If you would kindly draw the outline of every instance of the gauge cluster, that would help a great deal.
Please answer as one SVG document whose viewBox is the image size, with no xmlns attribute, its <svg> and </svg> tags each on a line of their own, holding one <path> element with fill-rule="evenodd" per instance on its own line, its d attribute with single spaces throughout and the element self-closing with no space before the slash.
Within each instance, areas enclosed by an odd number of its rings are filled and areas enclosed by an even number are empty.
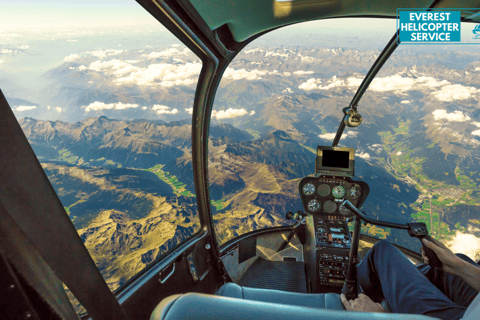
<svg viewBox="0 0 480 320">
<path fill-rule="evenodd" d="M 341 204 L 347 199 L 358 208 L 363 204 L 369 194 L 369 186 L 365 182 L 356 181 L 349 177 L 341 176 L 319 176 L 304 177 L 299 184 L 299 191 L 304 208 L 308 214 L 305 220 L 306 224 L 306 242 L 304 254 L 307 273 L 312 285 L 312 292 L 316 293 L 329 292 L 340 292 L 347 274 L 352 238 L 348 225 L 349 217 L 353 216 L 352 212 Z"/>
<path fill-rule="evenodd" d="M 306 177 L 300 182 L 299 189 L 302 201 L 305 209 L 308 213 L 316 215 L 320 214 L 350 216 L 353 214 L 341 204 L 344 200 L 348 200 L 357 207 L 361 205 L 365 200 L 369 190 L 368 185 L 361 181 L 355 181 L 347 177 L 336 177 L 321 176 L 317 177 Z"/>
</svg>

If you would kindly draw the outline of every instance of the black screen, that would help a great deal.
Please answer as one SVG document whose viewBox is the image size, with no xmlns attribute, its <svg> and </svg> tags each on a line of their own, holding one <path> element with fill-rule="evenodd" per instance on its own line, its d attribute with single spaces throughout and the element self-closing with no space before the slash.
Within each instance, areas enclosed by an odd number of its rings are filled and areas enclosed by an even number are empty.
<svg viewBox="0 0 480 320">
<path fill-rule="evenodd" d="M 349 152 L 347 151 L 339 151 L 327 150 L 323 150 L 322 161 L 322 167 L 332 167 L 348 169 L 349 165 Z"/>
</svg>

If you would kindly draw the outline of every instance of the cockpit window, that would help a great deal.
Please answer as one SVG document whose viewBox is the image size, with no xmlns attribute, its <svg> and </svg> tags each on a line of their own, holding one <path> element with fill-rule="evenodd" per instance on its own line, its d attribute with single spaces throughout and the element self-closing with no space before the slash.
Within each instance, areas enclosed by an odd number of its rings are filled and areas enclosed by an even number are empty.
<svg viewBox="0 0 480 320">
<path fill-rule="evenodd" d="M 2 8 L 5 17 L 18 17 L 3 25 L 0 31 L 0 86 L 49 179 L 84 243 L 111 290 L 115 290 L 164 254 L 196 233 L 200 228 L 195 195 L 191 157 L 191 116 L 196 84 L 202 66 L 201 61 L 138 4 L 112 4 L 95 8 L 67 1 L 63 4 L 21 8 L 17 5 Z M 32 15 L 27 24 L 24 15 Z"/>
<path fill-rule="evenodd" d="M 367 72 L 395 31 L 395 20 L 369 19 L 334 19 L 286 27 L 272 32 L 251 43 L 235 59 L 226 71 L 218 91 L 212 116 L 209 151 L 209 175 L 213 217 L 220 245 L 248 231 L 290 224 L 284 217 L 287 211 L 304 210 L 298 194 L 298 181 L 304 176 L 314 174 L 315 152 L 318 145 L 331 145 L 342 116 L 342 108 L 347 107 Z M 339 146 L 356 148 L 355 178 L 367 182 L 370 187 L 370 194 L 362 208 L 370 216 L 394 222 L 424 221 L 434 237 L 445 242 L 456 251 L 466 252 L 455 246 L 471 246 L 470 256 L 477 259 L 480 251 L 479 217 L 480 213 L 478 153 L 480 119 L 477 111 L 478 71 L 477 64 L 480 57 L 475 46 L 469 48 L 458 46 L 400 46 L 391 57 L 365 94 L 358 107 L 364 122 L 359 128 L 346 129 Z M 410 238 L 406 232 L 368 225 L 361 228 L 364 234 L 418 250 L 421 243 Z"/>
<path fill-rule="evenodd" d="M 397 181 L 385 195 L 394 206 L 375 208 L 375 201 L 368 200 L 364 206 L 377 217 L 391 221 L 404 222 L 408 219 L 425 222 L 432 236 L 446 244 L 455 252 L 464 252 L 476 261 L 480 258 L 480 233 L 478 217 L 480 217 L 479 176 L 480 116 L 477 105 L 480 91 L 480 83 L 477 76 L 480 57 L 477 45 L 469 46 L 462 45 L 438 46 L 400 45 L 384 66 L 363 97 L 360 107 L 367 113 L 369 108 L 383 117 L 371 117 L 370 126 L 359 129 L 360 134 L 367 137 L 357 148 L 369 165 L 382 169 Z M 418 242 L 411 239 L 399 230 L 384 230 L 387 239 L 394 239 L 398 244 L 413 248 L 418 247 Z M 469 38 L 477 37 L 474 33 L 463 32 L 464 43 Z M 475 24 L 462 23 L 462 31 L 474 28 Z M 381 184 L 371 182 L 370 188 L 380 188 Z M 385 184 L 381 190 L 389 190 Z"/>
<path fill-rule="evenodd" d="M 361 80 L 394 32 L 385 32 L 376 38 L 365 37 L 365 30 L 378 29 L 378 21 L 363 19 L 364 32 L 354 29 L 359 19 L 341 19 L 306 23 L 283 28 L 272 32 L 251 43 L 234 59 L 224 75 L 217 94 L 212 115 L 209 151 L 209 178 L 213 217 L 217 234 L 217 240 L 221 244 L 242 234 L 259 229 L 293 224 L 284 217 L 288 211 L 303 210 L 298 188 L 301 177 L 315 173 L 316 145 L 330 145 L 342 116 L 341 109 L 348 105 Z M 346 132 L 342 145 L 353 147 L 358 133 L 351 130 Z M 394 29 L 395 21 L 387 21 Z"/>
</svg>

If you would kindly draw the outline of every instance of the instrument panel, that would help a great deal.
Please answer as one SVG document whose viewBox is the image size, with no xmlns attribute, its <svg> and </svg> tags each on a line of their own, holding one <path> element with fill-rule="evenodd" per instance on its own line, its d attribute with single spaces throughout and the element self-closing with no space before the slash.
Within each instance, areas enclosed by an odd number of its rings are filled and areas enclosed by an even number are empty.
<svg viewBox="0 0 480 320">
<path fill-rule="evenodd" d="M 367 184 L 361 181 L 355 181 L 347 177 L 338 177 L 320 176 L 318 177 L 307 177 L 302 179 L 299 185 L 299 190 L 305 211 L 314 215 L 320 214 L 349 216 L 353 215 L 350 211 L 342 205 L 344 200 L 348 200 L 357 207 L 362 204 L 368 195 L 369 189 Z"/>
<path fill-rule="evenodd" d="M 341 204 L 347 199 L 358 208 L 363 204 L 369 194 L 369 186 L 365 182 L 353 180 L 349 177 L 339 176 L 326 176 L 318 175 L 303 178 L 299 184 L 299 191 L 305 211 L 310 214 L 306 217 L 306 225 L 307 241 L 305 253 L 305 260 L 307 267 L 307 275 L 312 282 L 312 292 L 318 293 L 325 292 L 340 292 L 347 273 L 351 242 L 351 235 L 347 223 L 354 214 Z"/>
</svg>

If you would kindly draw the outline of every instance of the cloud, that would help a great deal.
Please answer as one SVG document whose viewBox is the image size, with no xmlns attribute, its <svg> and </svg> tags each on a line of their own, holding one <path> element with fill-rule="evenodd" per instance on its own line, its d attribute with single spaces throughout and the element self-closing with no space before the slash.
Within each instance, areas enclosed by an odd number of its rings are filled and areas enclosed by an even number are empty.
<svg viewBox="0 0 480 320">
<path fill-rule="evenodd" d="M 162 86 L 168 87 L 176 85 L 190 85 L 195 84 L 202 67 L 201 63 L 188 63 L 181 65 L 176 65 L 164 63 L 152 64 L 147 67 L 149 68 L 139 68 L 132 66 L 132 68 L 136 68 L 136 71 L 132 72 L 127 76 L 117 79 L 116 82 L 120 84 L 136 83 L 138 85 L 153 85 L 158 84 Z"/>
<path fill-rule="evenodd" d="M 247 54 L 251 53 L 264 52 L 264 50 L 262 49 L 257 48 L 255 49 L 245 50 L 244 53 Z"/>
<path fill-rule="evenodd" d="M 403 100 L 399 103 L 405 104 L 409 104 L 412 102 L 409 100 Z"/>
<path fill-rule="evenodd" d="M 458 84 L 453 85 L 447 85 L 443 87 L 438 91 L 432 93 L 437 100 L 444 101 L 463 100 L 467 99 L 480 92 L 480 90 L 473 87 L 468 87 Z"/>
<path fill-rule="evenodd" d="M 251 116 L 255 114 L 255 111 L 252 111 L 248 114 Z"/>
<path fill-rule="evenodd" d="M 318 135 L 320 138 L 328 140 L 332 140 L 335 138 L 336 134 L 337 133 L 326 133 Z M 358 134 L 358 132 L 356 131 L 352 131 L 348 132 L 344 132 L 342 135 L 342 138 L 356 137 Z"/>
<path fill-rule="evenodd" d="M 395 75 L 382 78 L 378 78 L 373 81 L 369 87 L 369 90 L 380 92 L 393 91 L 404 90 L 408 90 L 412 89 L 415 82 L 414 78 L 403 77 L 399 75 Z"/>
<path fill-rule="evenodd" d="M 214 110 L 212 112 L 212 117 L 218 120 L 222 119 L 233 118 L 246 115 L 248 112 L 244 109 L 236 109 L 230 108 L 226 110 L 222 110 L 218 111 Z"/>
<path fill-rule="evenodd" d="M 281 53 L 269 51 L 268 50 L 265 54 L 265 57 L 272 56 L 277 56 L 287 58 L 289 55 L 289 53 Z"/>
<path fill-rule="evenodd" d="M 8 49 L 1 49 L 0 52 L 2 54 L 10 54 L 14 53 L 14 50 Z"/>
<path fill-rule="evenodd" d="M 472 122 L 472 124 L 476 126 L 476 127 L 480 127 L 480 122 Z"/>
<path fill-rule="evenodd" d="M 145 110 L 147 110 L 147 108 L 148 107 L 144 106 L 140 109 Z"/>
<path fill-rule="evenodd" d="M 98 72 L 103 71 L 110 69 L 114 70 L 113 74 L 119 74 L 119 75 L 131 73 L 139 70 L 137 69 L 140 69 L 128 63 L 117 59 L 112 59 L 114 60 L 106 61 L 101 61 L 99 60 L 92 63 L 90 65 L 87 69 L 93 70 Z"/>
<path fill-rule="evenodd" d="M 0 60 L 0 63 L 4 63 L 4 60 Z"/>
<path fill-rule="evenodd" d="M 158 114 L 176 114 L 179 112 L 178 109 L 169 110 L 171 109 L 171 108 L 167 106 L 161 105 L 154 105 L 152 109 L 154 111 Z"/>
<path fill-rule="evenodd" d="M 294 91 L 290 90 L 292 89 L 288 87 L 281 92 L 283 93 L 291 93 Z"/>
<path fill-rule="evenodd" d="M 19 111 L 19 112 L 32 110 L 38 107 L 35 106 L 18 106 L 14 107 L 15 109 L 15 111 Z"/>
<path fill-rule="evenodd" d="M 193 108 L 185 108 L 185 111 L 189 114 L 193 114 Z"/>
<path fill-rule="evenodd" d="M 62 108 L 58 107 L 56 107 L 55 110 L 59 113 L 60 113 L 64 110 Z"/>
<path fill-rule="evenodd" d="M 88 69 L 85 65 L 82 65 L 77 68 L 81 71 Z"/>
<path fill-rule="evenodd" d="M 480 136 L 480 130 L 476 130 L 472 132 L 472 135 L 479 136 Z"/>
<path fill-rule="evenodd" d="M 320 79 L 310 78 L 312 79 L 309 79 L 305 82 L 301 84 L 298 88 L 300 89 L 307 90 L 307 91 L 310 90 L 319 89 L 319 87 L 322 82 Z"/>
<path fill-rule="evenodd" d="M 296 75 L 301 75 L 312 74 L 315 72 L 311 71 L 305 71 L 299 70 L 301 71 L 296 71 L 292 73 Z"/>
<path fill-rule="evenodd" d="M 314 58 L 309 56 L 301 56 L 301 61 L 311 62 L 315 62 L 317 59 Z"/>
<path fill-rule="evenodd" d="M 22 46 L 18 47 L 18 49 L 25 50 L 29 48 L 31 46 L 27 45 L 20 45 Z"/>
<path fill-rule="evenodd" d="M 178 55 L 184 55 L 189 53 L 189 50 L 186 48 L 181 51 L 174 47 L 175 48 L 169 48 L 165 50 L 158 52 L 153 52 L 147 55 L 147 58 L 152 59 L 154 59 L 162 57 L 170 57 Z"/>
<path fill-rule="evenodd" d="M 63 61 L 67 62 L 71 62 L 75 61 L 75 60 L 80 58 L 80 55 L 76 54 L 71 54 L 63 59 L 65 60 Z"/>
<path fill-rule="evenodd" d="M 239 80 L 243 79 L 248 80 L 256 80 L 263 79 L 262 76 L 266 75 L 271 72 L 261 70 L 253 69 L 255 70 L 248 71 L 244 69 L 238 69 L 238 70 L 231 68 L 227 68 L 227 69 L 224 74 L 224 77 L 227 78 L 235 80 Z"/>
<path fill-rule="evenodd" d="M 394 75 L 381 78 L 374 79 L 368 89 L 379 92 L 394 91 L 400 92 L 411 90 L 421 87 L 422 88 L 429 88 L 441 86 L 450 85 L 450 83 L 445 80 L 441 81 L 437 81 L 435 78 L 422 76 L 417 78 L 404 77 L 399 74 Z"/>
<path fill-rule="evenodd" d="M 71 42 L 76 42 L 79 40 L 75 39 L 69 39 L 66 41 Z"/>
<path fill-rule="evenodd" d="M 349 87 L 352 89 L 358 87 L 361 83 L 363 79 L 352 77 L 347 78 L 346 81 L 339 79 L 334 75 L 329 81 L 328 79 L 328 84 L 322 87 L 322 80 L 314 78 L 309 79 L 304 83 L 301 84 L 298 88 L 308 91 L 309 90 L 313 90 L 318 89 L 323 90 L 327 90 L 331 89 L 335 87 Z"/>
<path fill-rule="evenodd" d="M 440 120 L 444 120 L 454 122 L 463 122 L 467 121 L 471 119 L 468 115 L 464 115 L 462 111 L 458 111 L 458 110 L 451 113 L 447 113 L 447 111 L 442 109 L 438 109 L 433 112 L 432 113 L 436 121 Z"/>
<path fill-rule="evenodd" d="M 102 58 L 106 58 L 107 56 L 116 55 L 121 53 L 125 50 L 118 50 L 111 49 L 107 50 L 100 50 L 89 52 L 88 53 L 92 54 L 92 55 L 102 59 Z"/>
<path fill-rule="evenodd" d="M 107 109 L 122 110 L 130 108 L 136 108 L 140 106 L 137 104 L 125 104 L 121 102 L 116 103 L 106 104 L 105 103 L 96 101 L 85 107 L 85 111 L 88 112 L 93 111 L 97 111 Z"/>
<path fill-rule="evenodd" d="M 366 160 L 370 159 L 371 158 L 369 154 L 365 152 L 366 153 L 361 153 L 356 155 L 357 157 L 362 158 Z"/>
<path fill-rule="evenodd" d="M 318 135 L 320 138 L 328 140 L 333 140 L 335 138 L 336 134 L 337 133 L 326 133 Z"/>
<path fill-rule="evenodd" d="M 476 260 L 480 258 L 480 238 L 478 238 L 472 234 L 468 234 L 457 231 L 455 235 L 452 240 L 446 243 L 447 247 L 454 252 L 461 252 L 473 259 Z"/>
</svg>

